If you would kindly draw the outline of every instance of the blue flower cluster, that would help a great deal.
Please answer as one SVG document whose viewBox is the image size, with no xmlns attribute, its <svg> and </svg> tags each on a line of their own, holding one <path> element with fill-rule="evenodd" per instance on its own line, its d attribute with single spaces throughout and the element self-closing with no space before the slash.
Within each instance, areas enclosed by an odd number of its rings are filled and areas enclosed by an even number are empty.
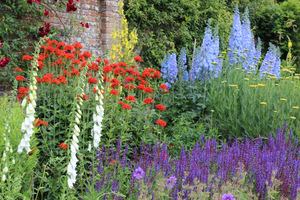
<svg viewBox="0 0 300 200">
<path fill-rule="evenodd" d="M 167 86 L 169 90 L 172 84 L 176 81 L 177 81 L 178 68 L 177 67 L 176 54 L 174 53 L 170 55 L 166 55 L 166 56 L 163 61 L 161 65 L 161 67 L 162 77 L 168 81 L 165 83 Z"/>
<path fill-rule="evenodd" d="M 106 189 L 116 192 L 125 193 L 124 188 L 129 192 L 128 196 L 137 194 L 141 180 L 148 185 L 155 184 L 157 174 L 163 174 L 166 181 L 166 186 L 169 190 L 169 197 L 176 200 L 180 191 L 181 193 L 184 185 L 194 186 L 194 179 L 196 178 L 202 183 L 208 183 L 210 174 L 220 178 L 222 184 L 229 180 L 237 173 L 242 164 L 246 172 L 249 183 L 253 183 L 257 194 L 261 194 L 261 199 L 265 199 L 267 195 L 267 188 L 266 181 L 271 184 L 272 172 L 277 171 L 275 178 L 281 182 L 280 191 L 280 196 L 293 200 L 297 198 L 297 191 L 300 187 L 300 148 L 297 140 L 293 145 L 292 140 L 292 133 L 286 130 L 286 122 L 282 130 L 276 129 L 276 139 L 270 134 L 266 142 L 259 138 L 250 140 L 246 138 L 242 141 L 229 139 L 229 143 L 222 143 L 222 148 L 219 148 L 218 142 L 214 139 L 205 140 L 204 134 L 191 151 L 187 151 L 182 146 L 181 155 L 177 158 L 170 159 L 167 144 L 158 144 L 154 145 L 141 144 L 139 151 L 135 148 L 130 160 L 127 160 L 128 146 L 122 151 L 120 139 L 116 149 L 103 146 L 101 150 L 96 152 L 96 167 L 94 177 L 92 176 L 90 180 L 94 180 L 96 190 L 100 191 Z M 125 181 L 125 178 L 118 175 L 115 170 L 128 171 L 130 181 Z M 223 199 L 233 199 L 233 195 L 229 194 L 224 194 Z M 188 199 L 189 192 L 187 189 L 184 199 Z M 123 199 L 121 196 L 115 199 Z"/>
<path fill-rule="evenodd" d="M 271 43 L 269 43 L 269 49 L 264 59 L 260 68 L 260 75 L 261 77 L 265 77 L 267 75 L 275 76 L 278 78 L 280 78 L 280 67 L 281 63 L 280 56 L 280 49 Z"/>
</svg>

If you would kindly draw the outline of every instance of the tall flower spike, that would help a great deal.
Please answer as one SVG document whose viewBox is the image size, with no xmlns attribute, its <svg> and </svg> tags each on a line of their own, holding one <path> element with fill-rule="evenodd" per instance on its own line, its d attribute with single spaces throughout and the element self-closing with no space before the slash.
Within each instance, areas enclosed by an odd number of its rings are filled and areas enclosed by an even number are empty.
<svg viewBox="0 0 300 200">
<path fill-rule="evenodd" d="M 93 115 L 93 117 L 94 125 L 92 129 L 91 134 L 93 138 L 93 144 L 96 149 L 98 147 L 101 140 L 102 133 L 101 135 L 102 129 L 102 121 L 104 116 L 103 99 L 104 99 L 103 95 L 100 91 L 97 85 L 95 88 L 97 92 L 95 95 L 95 100 L 98 101 L 96 105 L 96 111 Z M 101 88 L 103 91 L 103 88 L 101 84 Z M 102 83 L 101 78 L 100 81 Z"/>
<path fill-rule="evenodd" d="M 243 44 L 242 46 L 243 41 L 242 34 L 242 28 L 240 18 L 239 10 L 238 5 L 236 5 L 233 20 L 233 26 L 231 32 L 229 43 L 229 50 L 230 48 L 229 55 L 229 66 L 236 64 L 241 61 L 243 49 Z"/>
<path fill-rule="evenodd" d="M 280 66 L 281 62 L 280 57 L 280 52 L 279 47 L 277 47 L 271 43 L 269 43 L 269 49 L 264 59 L 260 68 L 261 72 L 260 73 L 261 78 L 265 77 L 267 74 L 268 73 L 272 76 L 277 76 L 275 77 L 280 78 Z"/>
<path fill-rule="evenodd" d="M 36 80 L 38 68 L 38 60 L 36 59 L 32 59 L 31 67 L 32 66 L 30 73 L 30 82 L 28 95 L 30 99 L 30 100 L 26 105 L 25 103 L 26 117 L 23 123 L 22 122 L 22 127 L 21 132 L 25 133 L 23 138 L 22 138 L 18 147 L 18 151 L 16 151 L 20 154 L 22 153 L 24 148 L 28 153 L 31 151 L 30 146 L 30 139 L 34 131 L 33 121 L 36 119 L 34 117 L 35 111 L 37 94 L 36 96 L 36 86 L 37 80 Z M 40 49 L 40 47 L 44 41 L 45 40 L 41 38 L 35 49 L 34 55 L 33 57 L 35 58 L 39 57 Z M 27 102 L 29 99 L 25 97 Z"/>
</svg>

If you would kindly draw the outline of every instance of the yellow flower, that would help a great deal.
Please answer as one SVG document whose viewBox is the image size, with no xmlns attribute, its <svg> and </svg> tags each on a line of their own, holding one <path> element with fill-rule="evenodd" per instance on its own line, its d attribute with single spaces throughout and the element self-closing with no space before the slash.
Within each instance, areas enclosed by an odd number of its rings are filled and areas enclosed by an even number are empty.
<svg viewBox="0 0 300 200">
<path fill-rule="evenodd" d="M 220 83 L 226 83 L 228 81 L 223 81 Z"/>
<path fill-rule="evenodd" d="M 249 81 L 249 78 L 244 78 L 244 80 Z"/>
<path fill-rule="evenodd" d="M 277 77 L 273 76 L 269 78 L 273 79 L 277 79 Z"/>
<path fill-rule="evenodd" d="M 260 102 L 261 105 L 266 105 L 268 103 L 264 102 Z"/>
<path fill-rule="evenodd" d="M 286 77 L 286 79 L 290 79 L 290 77 Z"/>
<path fill-rule="evenodd" d="M 219 63 L 217 62 L 212 62 L 213 65 L 217 65 Z"/>
<path fill-rule="evenodd" d="M 266 85 L 264 84 L 258 84 L 258 86 L 263 87 Z"/>
<path fill-rule="evenodd" d="M 294 109 L 299 109 L 299 107 L 297 106 L 293 106 Z"/>
<path fill-rule="evenodd" d="M 296 119 L 296 117 L 292 116 L 293 117 L 289 117 L 292 119 Z"/>
<path fill-rule="evenodd" d="M 257 87 L 257 85 L 248 85 L 251 87 Z"/>
<path fill-rule="evenodd" d="M 287 99 L 281 98 L 279 99 L 282 101 L 287 101 Z"/>
<path fill-rule="evenodd" d="M 238 87 L 238 85 L 228 85 L 231 87 Z"/>
<path fill-rule="evenodd" d="M 289 70 L 285 68 L 281 70 L 284 71 L 286 71 L 284 72 L 289 71 Z"/>
<path fill-rule="evenodd" d="M 288 43 L 288 48 L 291 48 L 292 46 L 292 42 L 290 40 Z"/>
<path fill-rule="evenodd" d="M 279 111 L 274 111 L 276 113 Z"/>
<path fill-rule="evenodd" d="M 252 74 L 252 72 L 247 72 L 248 74 Z"/>
<path fill-rule="evenodd" d="M 236 68 L 234 69 L 239 70 L 241 68 Z"/>
<path fill-rule="evenodd" d="M 122 92 L 122 88 L 124 87 L 120 86 L 120 92 Z"/>
</svg>

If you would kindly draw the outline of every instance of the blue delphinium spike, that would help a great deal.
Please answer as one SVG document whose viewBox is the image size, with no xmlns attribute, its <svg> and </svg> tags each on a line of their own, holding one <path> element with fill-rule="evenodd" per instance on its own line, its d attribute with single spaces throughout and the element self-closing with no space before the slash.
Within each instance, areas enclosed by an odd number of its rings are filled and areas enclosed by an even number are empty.
<svg viewBox="0 0 300 200">
<path fill-rule="evenodd" d="M 260 68 L 260 74 L 261 78 L 265 77 L 268 73 L 272 75 L 270 76 L 276 76 L 278 79 L 280 76 L 280 66 L 281 62 L 280 57 L 280 50 L 276 46 L 271 43 L 269 43 L 269 49 L 264 59 Z"/>
<path fill-rule="evenodd" d="M 230 48 L 229 55 L 229 66 L 230 66 L 239 62 L 240 62 L 242 55 L 243 47 L 242 28 L 239 11 L 238 5 L 236 5 L 233 20 L 233 24 L 230 36 L 229 45 L 229 50 Z"/>
</svg>

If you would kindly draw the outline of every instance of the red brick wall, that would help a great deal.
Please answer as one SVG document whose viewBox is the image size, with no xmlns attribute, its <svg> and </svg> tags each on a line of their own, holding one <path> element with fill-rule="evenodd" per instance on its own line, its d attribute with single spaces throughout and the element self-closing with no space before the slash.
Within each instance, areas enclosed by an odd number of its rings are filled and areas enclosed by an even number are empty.
<svg viewBox="0 0 300 200">
<path fill-rule="evenodd" d="M 80 18 L 80 16 L 84 17 L 85 21 L 89 24 L 89 28 L 84 28 L 84 32 L 80 31 L 74 31 L 79 34 L 72 37 L 70 42 L 69 40 L 61 34 L 60 38 L 61 40 L 67 43 L 79 42 L 83 45 L 84 51 L 89 51 L 94 54 L 98 57 L 104 55 L 106 51 L 111 45 L 111 36 L 110 36 L 114 26 L 114 20 L 116 26 L 120 27 L 121 21 L 120 22 L 121 17 L 119 13 L 117 12 L 119 0 L 79 0 L 76 6 L 78 11 L 70 13 L 58 13 L 64 24 L 66 21 L 67 17 L 71 14 L 79 15 L 76 17 Z M 58 19 L 53 13 L 48 16 L 47 22 L 63 31 L 63 27 Z M 67 24 L 65 24 L 66 27 L 71 27 Z M 79 19 L 78 23 L 81 21 Z"/>
</svg>

